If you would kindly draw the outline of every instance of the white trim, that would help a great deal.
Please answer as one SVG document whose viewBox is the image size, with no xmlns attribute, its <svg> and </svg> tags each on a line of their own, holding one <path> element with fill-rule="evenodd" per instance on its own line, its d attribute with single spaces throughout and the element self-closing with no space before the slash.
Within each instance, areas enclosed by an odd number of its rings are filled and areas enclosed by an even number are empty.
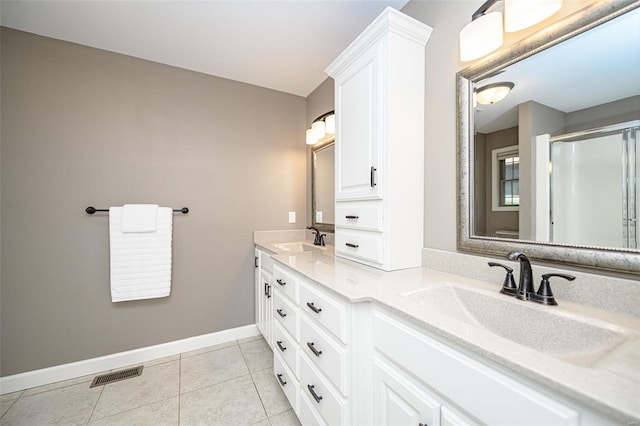
<svg viewBox="0 0 640 426">
<path fill-rule="evenodd" d="M 69 379 L 102 372 L 131 365 L 178 354 L 236 340 L 261 335 L 255 324 L 249 325 L 160 344 L 89 359 L 26 372 L 0 378 L 0 394 L 4 394 Z"/>
<path fill-rule="evenodd" d="M 537 135 L 534 142 L 535 160 L 533 166 L 533 178 L 535 198 L 535 215 L 533 221 L 533 231 L 536 241 L 550 242 L 550 171 L 550 134 Z"/>
<path fill-rule="evenodd" d="M 499 171 L 498 158 L 501 154 L 511 152 L 519 152 L 519 145 L 509 146 L 492 150 L 491 158 L 492 172 L 492 211 L 519 211 L 519 206 L 500 206 L 499 203 L 500 194 L 499 187 Z"/>
</svg>

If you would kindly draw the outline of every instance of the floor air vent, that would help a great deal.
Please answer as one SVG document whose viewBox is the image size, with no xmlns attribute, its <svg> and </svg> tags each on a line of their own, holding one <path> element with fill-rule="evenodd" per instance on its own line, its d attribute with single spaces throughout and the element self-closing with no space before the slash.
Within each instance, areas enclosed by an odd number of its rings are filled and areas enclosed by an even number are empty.
<svg viewBox="0 0 640 426">
<path fill-rule="evenodd" d="M 143 366 L 139 366 L 137 367 L 131 368 L 114 372 L 101 375 L 94 378 L 89 388 L 104 385 L 131 378 L 139 376 L 142 374 Z"/>
</svg>

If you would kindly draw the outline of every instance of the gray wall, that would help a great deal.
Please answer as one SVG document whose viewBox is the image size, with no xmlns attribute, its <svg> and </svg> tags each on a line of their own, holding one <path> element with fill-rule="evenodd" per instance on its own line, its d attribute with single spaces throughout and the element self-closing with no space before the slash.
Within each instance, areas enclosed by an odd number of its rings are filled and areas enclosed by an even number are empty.
<svg viewBox="0 0 640 426">
<path fill-rule="evenodd" d="M 2 28 L 1 109 L 1 216 L 1 376 L 7 375 L 185 338 L 254 323 L 253 257 L 252 230 L 300 228 L 287 222 L 287 211 L 297 210 L 299 220 L 307 216 L 305 147 L 306 103 L 304 98 L 116 54 Z M 192 209 L 188 215 L 174 215 L 172 295 L 167 298 L 113 304 L 110 300 L 108 218 L 105 213 L 88 216 L 83 210 L 90 205 L 101 208 L 127 203 L 151 203 Z"/>
<path fill-rule="evenodd" d="M 486 204 L 485 207 L 486 225 L 485 227 L 487 236 L 495 237 L 496 230 L 508 230 L 519 231 L 519 226 L 518 211 L 493 211 L 492 176 L 492 151 L 496 149 L 503 148 L 509 146 L 518 145 L 518 127 L 511 128 L 491 133 L 485 135 L 485 144 L 484 148 L 485 164 L 484 171 L 485 193 Z"/>
<path fill-rule="evenodd" d="M 455 76 L 457 72 L 473 64 L 474 62 L 463 63 L 459 61 L 459 32 L 471 19 L 471 15 L 483 4 L 485 0 L 436 0 L 430 1 L 412 0 L 401 9 L 406 14 L 432 27 L 434 30 L 425 48 L 426 59 L 425 96 L 425 218 L 424 247 L 456 252 L 456 197 L 456 93 Z M 512 44 L 539 30 L 550 22 L 544 21 L 525 30 L 513 33 L 505 33 L 505 46 Z M 561 10 L 554 15 L 553 20 L 557 20 L 589 5 L 592 1 L 565 1 Z"/>
</svg>

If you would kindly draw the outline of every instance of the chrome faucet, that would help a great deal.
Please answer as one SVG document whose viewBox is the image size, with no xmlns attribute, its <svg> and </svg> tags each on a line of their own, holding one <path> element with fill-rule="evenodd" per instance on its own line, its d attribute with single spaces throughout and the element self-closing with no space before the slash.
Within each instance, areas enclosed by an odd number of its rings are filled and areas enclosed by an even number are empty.
<svg viewBox="0 0 640 426">
<path fill-rule="evenodd" d="M 516 297 L 521 300 L 529 300 L 535 293 L 533 282 L 533 275 L 531 265 L 528 258 L 523 253 L 517 252 L 512 252 L 507 255 L 508 260 L 519 260 L 520 264 L 520 275 Z"/>
<path fill-rule="evenodd" d="M 321 234 L 319 230 L 312 226 L 310 226 L 306 229 L 312 230 L 314 234 L 314 245 L 322 246 L 326 246 L 325 245 L 324 237 L 327 235 L 325 234 Z"/>
</svg>

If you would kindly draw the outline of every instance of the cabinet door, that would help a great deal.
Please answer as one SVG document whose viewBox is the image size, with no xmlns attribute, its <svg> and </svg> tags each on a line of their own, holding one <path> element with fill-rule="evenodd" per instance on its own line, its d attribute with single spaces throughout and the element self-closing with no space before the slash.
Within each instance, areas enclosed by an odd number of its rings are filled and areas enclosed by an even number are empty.
<svg viewBox="0 0 640 426">
<path fill-rule="evenodd" d="M 383 42 L 373 46 L 355 61 L 336 79 L 335 86 L 336 118 L 336 189 L 335 196 L 337 200 L 374 199 L 381 199 L 382 189 L 380 163 L 380 141 L 381 135 L 379 129 L 381 125 L 380 112 L 381 51 L 383 47 Z"/>
<path fill-rule="evenodd" d="M 435 426 L 440 424 L 440 404 L 424 390 L 422 386 L 401 371 L 382 359 L 374 357 L 373 385 L 374 393 L 373 404 L 374 414 L 373 418 L 376 424 L 387 426 L 400 426 L 404 425 L 411 426 L 424 425 Z"/>
<path fill-rule="evenodd" d="M 265 271 L 261 271 L 259 285 L 256 289 L 259 295 L 259 309 L 260 317 L 257 325 L 263 336 L 270 346 L 272 346 L 271 337 L 271 326 L 273 319 L 272 317 L 273 313 L 271 278 L 270 274 L 266 273 Z"/>
<path fill-rule="evenodd" d="M 260 263 L 260 250 L 255 249 L 255 270 L 254 274 L 255 292 L 255 322 L 259 330 L 262 332 L 262 327 L 261 323 L 262 319 L 262 304 L 263 304 L 261 272 Z"/>
<path fill-rule="evenodd" d="M 458 412 L 450 407 L 442 407 L 441 412 L 441 426 L 475 426 L 481 424 L 470 419 L 466 416 Z"/>
</svg>

